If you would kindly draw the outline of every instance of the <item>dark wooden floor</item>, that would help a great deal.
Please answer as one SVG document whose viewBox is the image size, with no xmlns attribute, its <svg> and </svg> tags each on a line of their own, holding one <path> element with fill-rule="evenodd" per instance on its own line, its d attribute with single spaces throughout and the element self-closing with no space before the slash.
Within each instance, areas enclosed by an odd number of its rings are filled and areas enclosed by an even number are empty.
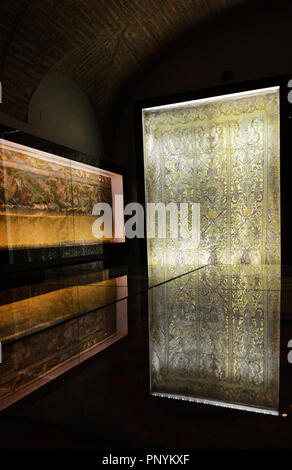
<svg viewBox="0 0 292 470">
<path fill-rule="evenodd" d="M 129 315 L 129 335 L 112 346 L 1 413 L 0 420 L 0 448 L 91 448 L 100 449 L 196 448 L 292 448 L 292 407 L 287 417 L 277 417 L 149 396 L 146 303 L 145 294 L 130 298 Z M 292 375 L 292 366 L 288 365 L 287 372 Z"/>
</svg>

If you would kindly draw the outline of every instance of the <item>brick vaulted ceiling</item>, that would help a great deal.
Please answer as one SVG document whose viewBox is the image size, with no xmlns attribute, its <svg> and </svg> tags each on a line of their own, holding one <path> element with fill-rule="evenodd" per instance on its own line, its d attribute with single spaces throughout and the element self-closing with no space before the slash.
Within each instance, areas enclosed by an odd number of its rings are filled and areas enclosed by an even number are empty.
<svg viewBox="0 0 292 470">
<path fill-rule="evenodd" d="M 143 75 L 146 65 L 151 63 L 152 58 L 159 56 L 160 51 L 170 51 L 175 47 L 178 37 L 186 31 L 196 31 L 203 24 L 238 6 L 248 3 L 248 0 L 2 0 L 0 4 L 0 73 L 3 90 L 3 103 L 0 108 L 6 114 L 26 122 L 30 98 L 43 76 L 49 72 L 61 73 L 73 79 L 89 98 L 102 125 L 109 117 L 113 102 L 123 85 L 134 76 Z"/>
</svg>

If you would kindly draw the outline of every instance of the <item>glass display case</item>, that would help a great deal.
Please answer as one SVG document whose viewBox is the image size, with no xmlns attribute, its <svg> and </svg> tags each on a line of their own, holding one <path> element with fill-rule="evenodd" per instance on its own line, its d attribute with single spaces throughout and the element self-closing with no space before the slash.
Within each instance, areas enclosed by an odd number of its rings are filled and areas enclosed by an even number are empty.
<svg viewBox="0 0 292 470">
<path fill-rule="evenodd" d="M 280 365 L 280 328 L 282 263 L 288 264 L 291 250 L 288 242 L 290 227 L 287 212 L 290 191 L 287 176 L 288 168 L 286 133 L 286 111 L 283 79 L 264 80 L 261 87 L 257 83 L 227 87 L 195 93 L 147 100 L 138 104 L 137 111 L 141 125 L 141 138 L 143 152 L 146 211 L 152 205 L 157 208 L 157 218 L 146 217 L 147 233 L 147 257 L 149 288 L 150 391 L 152 395 L 279 415 Z M 171 222 L 174 204 L 179 209 L 182 204 L 191 206 L 196 203 L 200 208 L 198 220 L 199 242 L 184 234 L 183 218 L 187 218 L 187 226 L 192 227 L 192 211 L 178 218 L 178 233 L 173 237 Z M 161 218 L 164 224 L 164 236 L 159 235 Z M 160 206 L 165 208 L 164 218 Z M 285 299 L 289 293 L 289 287 L 285 292 Z M 154 223 L 156 236 L 152 235 Z"/>
<path fill-rule="evenodd" d="M 0 137 L 0 251 L 2 279 L 0 293 L 0 338 L 2 354 L 0 372 L 0 410 L 125 336 L 127 332 L 127 273 L 125 269 L 113 270 L 113 261 L 107 261 L 105 246 L 125 246 L 124 232 L 116 236 L 115 226 L 123 227 L 123 172 L 100 160 L 33 137 L 11 129 L 3 128 Z M 92 226 L 98 217 L 93 208 L 99 203 L 108 204 L 112 211 L 113 236 L 97 238 Z M 118 195 L 120 202 L 118 211 L 115 200 Z"/>
<path fill-rule="evenodd" d="M 108 239 L 97 239 L 92 230 L 93 223 L 96 218 L 93 213 L 95 203 L 105 203 L 114 206 L 113 201 L 117 195 L 123 196 L 123 187 L 122 176 L 114 173 L 48 153 L 2 139 L 0 139 L 0 187 L 1 191 L 0 224 L 0 250 L 7 249 L 31 248 L 96 244 L 100 242 L 121 242 L 125 239 L 115 238 L 113 229 L 113 237 Z M 119 213 L 119 217 L 123 218 L 123 213 Z"/>
</svg>

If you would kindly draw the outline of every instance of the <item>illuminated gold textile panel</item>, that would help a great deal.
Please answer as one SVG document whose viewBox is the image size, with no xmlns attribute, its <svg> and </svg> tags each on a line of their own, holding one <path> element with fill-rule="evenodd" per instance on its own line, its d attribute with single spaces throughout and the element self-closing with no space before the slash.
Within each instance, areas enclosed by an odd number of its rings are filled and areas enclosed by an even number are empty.
<svg viewBox="0 0 292 470">
<path fill-rule="evenodd" d="M 280 274 L 280 169 L 279 87 L 275 87 L 193 101 L 143 109 L 143 124 L 145 183 L 146 203 L 200 203 L 200 242 L 197 248 L 191 239 L 171 239 L 168 225 L 165 238 L 148 238 L 149 307 L 151 394 L 268 413 L 277 414 L 279 406 L 280 308 L 281 279 Z M 170 281 L 154 287 L 158 282 Z"/>
<path fill-rule="evenodd" d="M 188 400 L 274 414 L 278 414 L 279 389 L 280 325 L 280 266 L 230 266 L 208 266 L 149 290 L 150 344 L 151 394 L 173 398 L 183 398 Z"/>
<path fill-rule="evenodd" d="M 143 110 L 144 156 L 146 202 L 165 203 L 195 202 L 200 204 L 200 244 L 196 250 L 191 240 L 154 238 L 148 239 L 148 258 L 150 287 L 163 279 L 168 279 L 187 271 L 186 266 L 213 264 L 228 265 L 280 265 L 280 160 L 279 137 L 279 88 L 275 87 L 260 90 L 147 109 Z"/>
<path fill-rule="evenodd" d="M 94 237 L 92 233 L 92 225 L 96 217 L 91 214 L 95 203 L 104 202 L 112 205 L 112 179 L 115 174 L 78 162 L 3 140 L 0 140 L 0 249 L 32 248 L 84 244 L 82 245 L 95 244 L 101 241 Z"/>
</svg>

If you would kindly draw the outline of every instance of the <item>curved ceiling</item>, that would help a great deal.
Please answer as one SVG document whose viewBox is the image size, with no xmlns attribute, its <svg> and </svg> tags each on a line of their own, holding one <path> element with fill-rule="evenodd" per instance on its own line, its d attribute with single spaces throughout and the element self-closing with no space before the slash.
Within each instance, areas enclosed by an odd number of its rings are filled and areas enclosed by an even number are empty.
<svg viewBox="0 0 292 470">
<path fill-rule="evenodd" d="M 1 26 L 0 31 L 1 56 L 0 69 L 4 99 L 1 111 L 21 120 L 26 121 L 29 102 L 36 87 L 46 72 L 60 73 L 73 79 L 89 98 L 101 123 L 105 122 L 108 117 L 112 103 L 122 84 L 135 74 L 143 73 L 146 64 L 162 50 L 174 48 L 179 35 L 186 31 L 196 32 L 201 25 L 225 12 L 247 3 L 247 0 L 11 0 L 3 0 L 0 7 Z"/>
</svg>

